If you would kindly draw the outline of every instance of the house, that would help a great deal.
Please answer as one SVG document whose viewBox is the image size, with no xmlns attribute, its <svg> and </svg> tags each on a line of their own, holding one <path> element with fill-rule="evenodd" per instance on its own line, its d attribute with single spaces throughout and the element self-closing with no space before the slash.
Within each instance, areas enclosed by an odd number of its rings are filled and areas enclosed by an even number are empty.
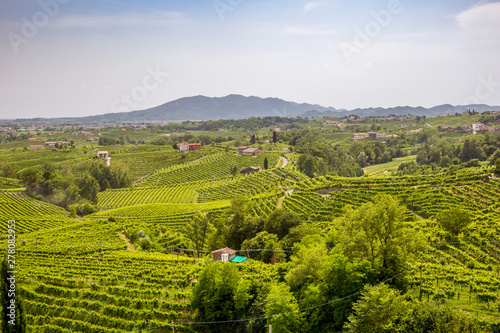
<svg viewBox="0 0 500 333">
<path fill-rule="evenodd" d="M 287 154 L 291 154 L 291 150 L 288 148 L 283 148 L 283 153 Z"/>
<path fill-rule="evenodd" d="M 262 167 L 260 166 L 254 167 L 256 166 L 251 166 L 246 168 L 245 168 L 240 171 L 240 173 L 245 174 L 250 174 L 262 171 Z"/>
<path fill-rule="evenodd" d="M 43 145 L 30 145 L 30 149 L 32 150 L 36 150 L 43 149 L 46 147 Z"/>
<path fill-rule="evenodd" d="M 417 134 L 423 131 L 423 129 L 421 128 L 413 130 L 411 130 L 406 132 L 406 134 Z"/>
<path fill-rule="evenodd" d="M 241 155 L 254 156 L 256 156 L 260 154 L 261 152 L 262 151 L 257 148 L 247 148 L 241 152 Z"/>
<path fill-rule="evenodd" d="M 57 142 L 45 142 L 45 145 L 52 148 L 55 147 L 56 143 Z"/>
<path fill-rule="evenodd" d="M 500 111 L 490 111 L 490 115 L 493 115 L 500 114 Z"/>
<path fill-rule="evenodd" d="M 52 148 L 52 152 L 53 151 L 57 152 L 58 150 L 58 148 Z"/>
<path fill-rule="evenodd" d="M 327 120 L 322 124 L 325 125 L 338 125 L 339 123 L 337 121 Z"/>
<path fill-rule="evenodd" d="M 367 139 L 368 137 L 368 133 L 355 133 L 353 139 L 356 140 L 360 140 Z"/>
<path fill-rule="evenodd" d="M 177 145 L 179 150 L 182 152 L 186 152 L 189 151 L 189 143 L 187 142 L 182 142 Z"/>
<path fill-rule="evenodd" d="M 88 131 L 81 131 L 80 134 L 83 135 L 88 136 L 92 135 L 92 133 Z"/>
<path fill-rule="evenodd" d="M 99 137 L 93 137 L 88 139 L 90 140 L 88 141 L 94 142 L 99 141 Z"/>
<path fill-rule="evenodd" d="M 220 261 L 227 262 L 235 258 L 236 256 L 236 252 L 238 252 L 227 247 L 225 247 L 225 248 L 214 251 L 210 253 L 213 255 L 213 261 Z"/>
<path fill-rule="evenodd" d="M 447 125 L 443 125 L 442 128 L 443 130 L 448 131 L 453 130 L 452 126 Z"/>
<path fill-rule="evenodd" d="M 472 131 L 472 126 L 466 125 L 461 125 L 460 127 L 460 131 L 463 132 L 468 132 Z"/>
<path fill-rule="evenodd" d="M 108 151 L 98 151 L 97 153 L 97 157 L 100 158 L 102 158 L 106 160 L 107 162 L 107 166 L 110 166 L 110 162 L 111 158 L 108 155 Z"/>
<path fill-rule="evenodd" d="M 98 151 L 97 153 L 97 157 L 100 158 L 102 158 L 107 159 L 108 157 L 108 151 Z"/>
<path fill-rule="evenodd" d="M 246 146 L 241 146 L 239 147 L 238 148 L 238 155 L 242 155 L 242 152 L 250 147 Z"/>
<path fill-rule="evenodd" d="M 416 126 L 416 123 L 411 123 L 413 124 L 405 124 L 401 125 L 401 128 L 414 127 Z"/>
<path fill-rule="evenodd" d="M 377 133 L 375 132 L 368 132 L 368 138 L 371 139 L 377 139 Z"/>
<path fill-rule="evenodd" d="M 472 124 L 472 129 L 474 133 L 477 132 L 481 131 L 485 126 L 485 125 L 480 122 L 477 122 Z"/>
<path fill-rule="evenodd" d="M 278 133 L 282 133 L 283 132 L 279 129 L 281 128 L 275 128 L 271 131 Z"/>
<path fill-rule="evenodd" d="M 189 145 L 188 149 L 191 151 L 200 150 L 201 148 L 201 143 L 190 143 L 187 145 Z"/>
</svg>

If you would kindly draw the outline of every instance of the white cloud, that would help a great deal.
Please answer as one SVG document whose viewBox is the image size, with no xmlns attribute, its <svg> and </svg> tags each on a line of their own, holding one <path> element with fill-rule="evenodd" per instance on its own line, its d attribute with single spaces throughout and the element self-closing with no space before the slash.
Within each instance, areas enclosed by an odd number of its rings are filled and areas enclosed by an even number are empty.
<svg viewBox="0 0 500 333">
<path fill-rule="evenodd" d="M 481 2 L 480 4 L 462 12 L 458 13 L 455 17 L 458 26 L 467 31 L 490 35 L 500 35 L 500 2 L 489 3 Z"/>
<path fill-rule="evenodd" d="M 337 31 L 333 30 L 314 28 L 297 27 L 289 26 L 287 25 L 284 29 L 284 33 L 288 35 L 310 36 L 328 36 L 333 35 L 337 33 Z"/>
<path fill-rule="evenodd" d="M 113 15 L 79 16 L 71 16 L 62 18 L 54 22 L 54 26 L 58 28 L 92 28 L 115 27 L 135 27 L 168 26 L 177 25 L 189 22 L 189 21 L 182 13 L 176 12 L 154 12 L 156 13 L 144 14 L 128 13 Z"/>
<path fill-rule="evenodd" d="M 315 9 L 319 7 L 321 3 L 320 1 L 311 1 L 306 4 L 303 9 L 304 13 L 306 13 Z"/>
</svg>

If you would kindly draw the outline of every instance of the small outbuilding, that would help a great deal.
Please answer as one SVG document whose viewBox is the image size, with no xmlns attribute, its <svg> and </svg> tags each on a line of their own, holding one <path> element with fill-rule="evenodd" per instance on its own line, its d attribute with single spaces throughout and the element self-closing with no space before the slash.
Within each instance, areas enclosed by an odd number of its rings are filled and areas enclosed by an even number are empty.
<svg viewBox="0 0 500 333">
<path fill-rule="evenodd" d="M 214 251 L 210 253 L 213 255 L 213 261 L 219 261 L 228 262 L 232 260 L 236 257 L 236 251 L 227 247 L 225 247 L 225 248 Z"/>
</svg>

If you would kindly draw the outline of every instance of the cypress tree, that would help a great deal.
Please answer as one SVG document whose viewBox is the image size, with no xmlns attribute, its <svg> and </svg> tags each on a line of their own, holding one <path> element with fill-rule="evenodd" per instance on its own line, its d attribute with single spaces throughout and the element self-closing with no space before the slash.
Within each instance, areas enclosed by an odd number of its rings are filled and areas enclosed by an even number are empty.
<svg viewBox="0 0 500 333">
<path fill-rule="evenodd" d="M 277 135 L 276 131 L 273 131 L 273 143 L 276 143 L 277 141 Z"/>
<path fill-rule="evenodd" d="M 264 169 L 267 170 L 268 168 L 268 163 L 267 156 L 264 160 Z"/>
</svg>

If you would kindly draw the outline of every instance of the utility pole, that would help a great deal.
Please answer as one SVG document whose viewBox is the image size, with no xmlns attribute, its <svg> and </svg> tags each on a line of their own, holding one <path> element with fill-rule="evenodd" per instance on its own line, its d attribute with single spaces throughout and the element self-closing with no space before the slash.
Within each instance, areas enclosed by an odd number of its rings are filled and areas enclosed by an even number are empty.
<svg viewBox="0 0 500 333">
<path fill-rule="evenodd" d="M 272 325 L 269 325 L 269 333 L 272 333 Z"/>
</svg>

